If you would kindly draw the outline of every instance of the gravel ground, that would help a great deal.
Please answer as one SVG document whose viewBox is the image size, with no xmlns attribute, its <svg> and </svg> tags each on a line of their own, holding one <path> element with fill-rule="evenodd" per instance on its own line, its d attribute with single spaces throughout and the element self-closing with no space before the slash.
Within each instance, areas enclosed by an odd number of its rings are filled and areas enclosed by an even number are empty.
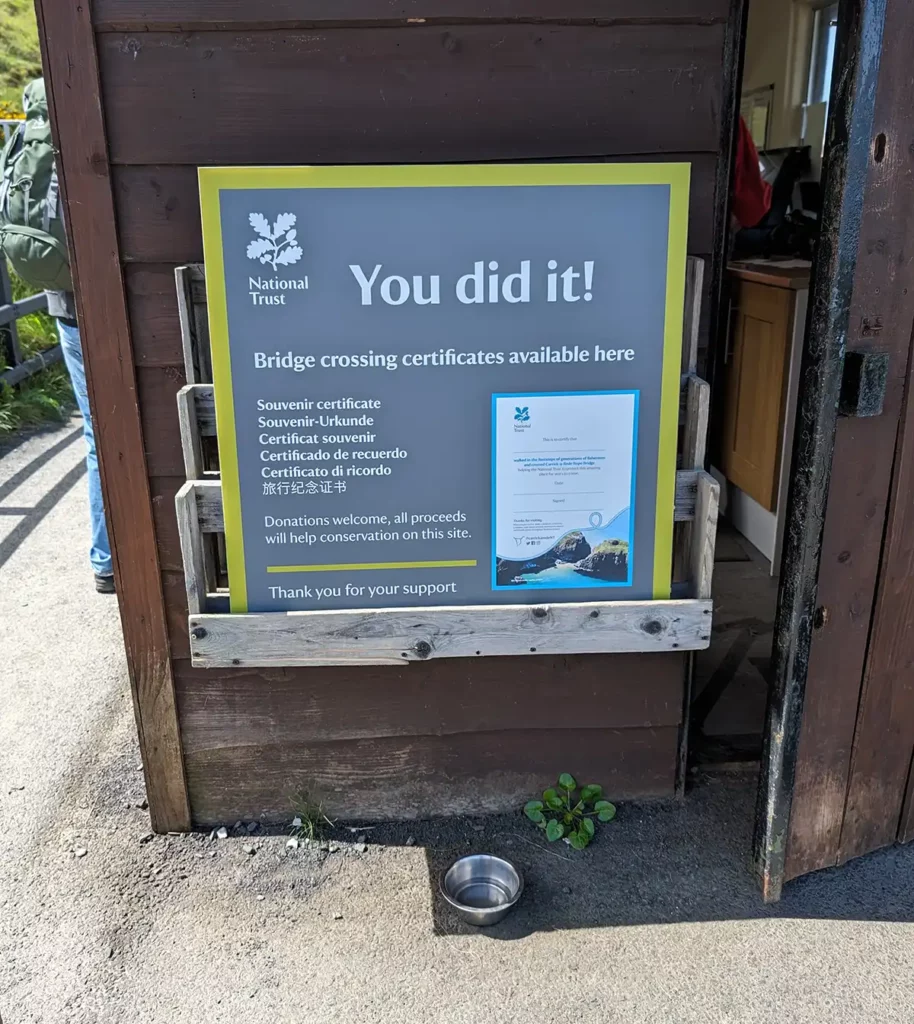
<svg viewBox="0 0 914 1024">
<path fill-rule="evenodd" d="M 79 472 L 82 449 L 74 423 L 33 437 L 0 456 L 0 620 L 5 658 L 0 671 L 0 1009 L 3 1022 L 182 1024 L 193 1021 L 434 1023 L 665 1022 L 704 1024 L 910 1022 L 914 1016 L 914 849 L 892 849 L 792 884 L 778 907 L 764 908 L 746 866 L 754 798 L 751 778 L 701 779 L 682 805 L 627 805 L 584 854 L 549 846 L 522 816 L 438 821 L 329 832 L 325 841 L 288 848 L 288 834 L 227 822 L 227 835 L 150 836 L 115 602 L 94 593 L 86 559 L 85 483 Z M 521 865 L 528 886 L 520 906 L 501 926 L 478 932 L 454 919 L 435 894 L 440 870 L 457 853 L 483 849 L 503 853 Z"/>
</svg>

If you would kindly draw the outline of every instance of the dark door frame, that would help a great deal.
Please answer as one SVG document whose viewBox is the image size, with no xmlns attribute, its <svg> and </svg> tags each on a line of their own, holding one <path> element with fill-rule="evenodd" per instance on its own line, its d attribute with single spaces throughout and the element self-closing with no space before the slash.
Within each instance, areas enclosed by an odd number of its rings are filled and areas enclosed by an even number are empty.
<svg viewBox="0 0 914 1024">
<path fill-rule="evenodd" d="M 783 885 L 814 632 L 826 625 L 829 610 L 819 604 L 819 580 L 826 516 L 841 516 L 841 510 L 828 504 L 845 355 L 857 329 L 851 330 L 851 305 L 856 281 L 868 180 L 873 161 L 885 147 L 884 136 L 874 149 L 874 128 L 887 8 L 894 0 L 842 0 L 823 174 L 824 201 L 821 234 L 812 273 L 788 505 L 788 515 L 775 626 L 772 671 L 757 812 L 753 859 L 766 901 L 778 900 Z"/>
</svg>

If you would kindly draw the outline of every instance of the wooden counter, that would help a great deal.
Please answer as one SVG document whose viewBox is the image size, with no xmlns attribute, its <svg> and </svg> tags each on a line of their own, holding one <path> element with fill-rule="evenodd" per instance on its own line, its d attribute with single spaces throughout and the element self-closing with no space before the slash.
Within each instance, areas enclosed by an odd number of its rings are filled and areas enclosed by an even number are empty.
<svg viewBox="0 0 914 1024">
<path fill-rule="evenodd" d="M 790 260 L 772 261 L 760 260 L 731 262 L 728 266 L 728 271 L 731 277 L 740 280 L 794 290 L 808 290 L 812 262 L 803 260 Z"/>
</svg>

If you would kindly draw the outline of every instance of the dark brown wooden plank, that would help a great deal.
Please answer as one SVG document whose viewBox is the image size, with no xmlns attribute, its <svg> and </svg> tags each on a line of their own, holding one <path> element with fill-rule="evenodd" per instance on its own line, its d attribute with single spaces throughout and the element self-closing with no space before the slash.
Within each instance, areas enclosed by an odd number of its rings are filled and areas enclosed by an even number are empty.
<svg viewBox="0 0 914 1024">
<path fill-rule="evenodd" d="M 203 253 L 196 168 L 182 165 L 167 166 L 118 166 L 113 169 L 113 179 L 118 200 L 118 223 L 122 260 L 162 264 L 163 277 L 166 264 L 203 262 Z M 685 162 L 692 164 L 688 249 L 691 254 L 709 254 L 713 247 L 714 192 L 717 158 L 713 155 L 700 153 L 656 154 L 619 157 L 619 163 L 664 161 Z M 160 293 L 170 300 L 169 311 L 174 304 L 174 281 Z M 130 271 L 126 274 L 129 299 L 133 299 Z"/>
<path fill-rule="evenodd" d="M 905 407 L 899 437 L 887 530 L 862 695 L 857 720 L 846 804 L 838 858 L 842 862 L 897 841 L 914 747 L 914 595 L 914 377 L 914 367 L 909 364 Z"/>
<path fill-rule="evenodd" d="M 525 801 L 551 783 L 559 765 L 582 780 L 600 783 L 609 797 L 617 799 L 673 796 L 678 733 L 675 727 L 656 729 L 552 729 L 462 733 L 448 736 L 389 737 L 321 743 L 248 744 L 189 753 L 186 760 L 194 822 L 203 826 L 242 819 L 287 822 L 293 817 L 295 794 L 306 792 L 338 820 L 407 819 L 442 814 L 519 811 Z"/>
<path fill-rule="evenodd" d="M 143 367 L 137 369 L 136 380 L 142 418 L 144 446 L 149 477 L 184 475 L 184 467 L 176 401 L 177 392 L 186 382 L 183 366 Z"/>
<path fill-rule="evenodd" d="M 422 663 L 398 666 L 256 670 L 196 670 L 186 661 L 177 661 L 174 667 L 185 751 L 197 753 L 225 748 L 364 739 L 387 736 L 443 735 L 516 729 L 576 729 L 674 726 L 680 723 L 684 655 L 672 653 L 646 657 L 628 654 L 531 657 L 507 659 L 442 659 L 438 664 Z"/>
<path fill-rule="evenodd" d="M 859 460 L 864 437 L 875 443 L 888 442 L 877 420 L 867 421 L 839 421 L 833 462 L 832 495 L 843 494 L 845 514 L 826 515 L 819 580 L 819 602 L 827 611 L 827 619 L 813 637 L 797 762 L 785 873 L 787 879 L 836 863 L 847 788 L 847 778 L 872 605 L 872 597 L 881 545 L 886 505 L 870 493 L 887 484 L 884 467 Z M 871 528 L 867 530 L 867 517 L 873 516 Z"/>
<path fill-rule="evenodd" d="M 116 166 L 112 172 L 118 215 L 118 228 L 122 260 L 179 265 L 203 261 L 203 255 L 198 186 L 196 167 L 183 165 L 161 166 Z"/>
<path fill-rule="evenodd" d="M 123 269 L 135 364 L 139 367 L 183 367 L 184 360 L 174 278 L 174 266 L 170 264 L 128 264 Z"/>
<path fill-rule="evenodd" d="M 318 32 L 263 31 L 241 36 L 230 33 L 99 35 L 99 59 L 106 92 L 106 119 L 113 162 L 131 164 L 221 164 L 276 163 L 424 162 L 718 151 L 723 28 L 720 24 L 671 26 L 639 24 L 619 27 L 538 26 L 524 25 L 329 29 Z"/>
<path fill-rule="evenodd" d="M 174 502 L 176 493 L 186 480 L 183 475 L 170 477 L 155 477 L 149 480 L 150 486 L 160 568 L 164 572 L 183 573 L 183 565 L 180 548 Z"/>
<path fill-rule="evenodd" d="M 889 0 L 873 132 L 886 134 L 886 157 L 880 162 L 870 159 L 846 348 L 890 353 L 890 380 L 882 416 L 862 419 L 838 418 L 818 581 L 818 599 L 823 625 L 813 633 L 799 745 L 785 869 L 787 879 L 837 862 L 853 740 L 875 592 L 914 312 L 914 288 L 910 287 L 914 258 L 909 241 L 914 225 L 914 161 L 909 147 L 914 135 L 914 109 L 910 102 L 910 55 L 914 46 L 914 21 L 904 0 Z M 883 326 L 874 334 L 869 327 L 878 316 Z"/>
<path fill-rule="evenodd" d="M 153 827 L 158 831 L 189 828 L 190 817 L 168 646 L 125 295 L 120 267 L 95 45 L 88 4 L 61 4 L 37 0 L 44 69 L 52 120 L 61 157 L 58 167 L 70 234 L 71 258 L 100 466 L 129 671 Z"/>
<path fill-rule="evenodd" d="M 190 659 L 190 647 L 188 631 L 188 611 L 185 580 L 182 567 L 180 571 L 166 571 L 162 573 L 162 581 L 164 604 L 168 631 L 170 652 L 173 659 Z"/>
<path fill-rule="evenodd" d="M 93 5 L 95 25 L 104 30 L 140 31 L 161 28 L 193 29 L 207 27 L 243 28 L 288 27 L 351 22 L 394 23 L 417 19 L 444 22 L 480 20 L 503 21 L 596 21 L 607 23 L 630 20 L 664 20 L 676 23 L 692 21 L 726 20 L 729 0 L 577 0 L 559 5 L 552 0 L 417 0 L 193 0 L 178 6 L 171 0 L 97 0 Z"/>
</svg>

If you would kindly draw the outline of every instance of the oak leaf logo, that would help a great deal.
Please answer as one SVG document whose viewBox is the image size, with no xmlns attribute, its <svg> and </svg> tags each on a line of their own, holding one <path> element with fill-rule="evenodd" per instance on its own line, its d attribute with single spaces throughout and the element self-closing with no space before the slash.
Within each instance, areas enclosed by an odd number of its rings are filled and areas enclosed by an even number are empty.
<svg viewBox="0 0 914 1024">
<path fill-rule="evenodd" d="M 294 226 L 298 217 L 292 213 L 279 213 L 271 228 L 270 221 L 261 213 L 250 213 L 249 218 L 250 225 L 258 237 L 254 239 L 248 244 L 246 252 L 249 259 L 256 260 L 263 264 L 270 264 L 275 271 L 280 266 L 287 266 L 298 262 L 303 257 L 303 251 L 297 242 L 297 232 Z"/>
</svg>

